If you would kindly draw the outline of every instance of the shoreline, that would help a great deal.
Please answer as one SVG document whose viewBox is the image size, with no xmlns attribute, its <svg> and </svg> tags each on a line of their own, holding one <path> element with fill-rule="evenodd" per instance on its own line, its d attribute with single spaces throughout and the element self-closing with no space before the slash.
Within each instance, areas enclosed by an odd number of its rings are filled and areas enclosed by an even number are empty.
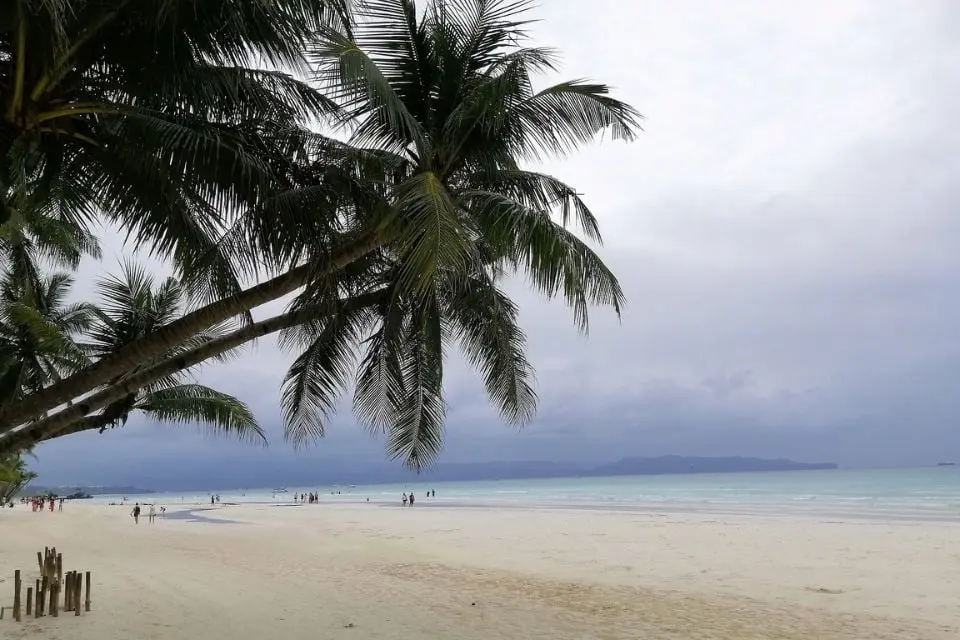
<svg viewBox="0 0 960 640">
<path fill-rule="evenodd" d="M 960 507 L 956 511 L 925 509 L 896 509 L 887 507 L 874 509 L 851 509 L 835 504 L 824 507 L 791 505 L 774 507 L 746 503 L 741 505 L 716 503 L 687 504 L 664 501 L 639 503 L 571 501 L 500 501 L 481 499 L 440 499 L 419 499 L 414 509 L 505 510 L 512 511 L 573 511 L 618 513 L 640 515 L 678 515 L 747 518 L 824 522 L 889 524 L 893 525 L 930 524 L 960 526 Z M 288 501 L 252 500 L 243 502 L 225 501 L 213 506 L 201 501 L 189 502 L 152 501 L 146 493 L 140 500 L 129 500 L 125 503 L 109 504 L 98 501 L 85 501 L 91 506 L 128 506 L 136 502 L 143 504 L 162 504 L 171 509 L 216 509 L 222 507 L 260 507 L 264 506 L 321 508 L 357 507 L 410 509 L 397 501 L 380 499 L 370 500 L 343 496 L 335 499 L 321 495 L 318 503 L 310 504 Z"/>
<path fill-rule="evenodd" d="M 294 509 L 252 504 L 168 508 L 167 517 L 134 525 L 125 508 L 78 503 L 65 505 L 64 512 L 36 514 L 18 508 L 0 514 L 0 580 L 19 567 L 31 582 L 37 546 L 56 545 L 70 567 L 94 570 L 94 611 L 80 618 L 0 621 L 0 636 L 21 632 L 43 640 L 69 635 L 73 640 L 122 640 L 137 635 L 164 640 L 201 635 L 207 640 L 246 637 L 396 638 L 416 636 L 472 640 L 520 638 L 710 639 L 715 640 L 903 639 L 944 640 L 960 636 L 960 614 L 951 595 L 960 573 L 960 526 L 930 523 L 827 522 L 704 514 L 649 514 L 573 509 L 494 509 L 475 507 L 386 508 L 380 505 L 323 503 Z M 10 605 L 9 581 L 0 584 L 0 606 Z M 191 510 L 200 520 L 174 516 Z"/>
</svg>

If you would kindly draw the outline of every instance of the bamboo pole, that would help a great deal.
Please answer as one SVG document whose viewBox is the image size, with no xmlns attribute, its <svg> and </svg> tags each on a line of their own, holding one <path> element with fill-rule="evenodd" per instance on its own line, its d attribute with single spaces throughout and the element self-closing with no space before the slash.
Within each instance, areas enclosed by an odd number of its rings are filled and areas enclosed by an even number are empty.
<svg viewBox="0 0 960 640">
<path fill-rule="evenodd" d="M 49 611 L 53 617 L 58 617 L 59 613 L 59 589 L 60 585 L 54 578 L 51 582 L 50 590 Z"/>
<path fill-rule="evenodd" d="M 67 612 L 71 611 L 71 606 L 73 601 L 72 597 L 73 579 L 73 572 L 67 572 L 65 582 L 65 587 L 64 591 L 65 595 L 64 602 L 64 611 Z"/>
<path fill-rule="evenodd" d="M 62 574 L 63 569 L 62 562 L 62 554 L 58 553 L 56 555 L 56 567 L 58 582 L 58 584 L 62 584 L 63 572 Z"/>
<path fill-rule="evenodd" d="M 32 614 L 33 596 L 34 591 L 32 587 L 28 587 L 27 590 L 26 608 L 25 613 L 28 617 Z"/>
<path fill-rule="evenodd" d="M 73 604 L 74 616 L 81 616 L 81 593 L 82 585 L 80 572 L 75 572 L 74 579 L 75 586 L 73 592 L 74 599 Z"/>
<path fill-rule="evenodd" d="M 40 617 L 41 604 L 42 596 L 40 589 L 41 584 L 38 578 L 35 583 L 35 587 L 34 592 L 36 596 L 36 600 L 34 609 L 34 613 L 35 617 Z"/>
<path fill-rule="evenodd" d="M 91 601 L 90 597 L 91 583 L 91 572 L 87 571 L 85 574 L 86 589 L 85 590 L 85 611 L 88 612 L 90 611 Z"/>
<path fill-rule="evenodd" d="M 43 561 L 43 557 L 40 551 L 39 550 L 37 553 L 37 557 L 39 568 L 42 576 L 44 569 Z"/>
<path fill-rule="evenodd" d="M 13 611 L 13 616 L 15 620 L 19 622 L 21 619 L 21 572 L 19 569 L 15 571 L 15 581 L 14 585 L 15 589 Z"/>
<path fill-rule="evenodd" d="M 46 612 L 47 594 L 49 587 L 49 579 L 45 574 L 42 578 L 40 596 L 38 597 L 37 610 L 37 617 L 43 617 Z"/>
</svg>

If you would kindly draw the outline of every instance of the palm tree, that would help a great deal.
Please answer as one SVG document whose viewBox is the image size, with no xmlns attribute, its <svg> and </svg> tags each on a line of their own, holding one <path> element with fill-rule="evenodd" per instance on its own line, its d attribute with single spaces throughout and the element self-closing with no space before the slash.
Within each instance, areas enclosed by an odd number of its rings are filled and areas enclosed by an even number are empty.
<svg viewBox="0 0 960 640">
<path fill-rule="evenodd" d="M 131 412 L 140 411 L 155 422 L 179 424 L 199 424 L 215 435 L 230 435 L 245 441 L 266 444 L 266 437 L 249 408 L 234 396 L 189 381 L 186 371 L 180 371 L 133 391 L 77 425 L 73 432 L 96 429 L 101 432 L 125 424 Z M 140 266 L 129 262 L 124 265 L 121 277 L 106 277 L 99 282 L 99 306 L 94 309 L 94 320 L 81 347 L 91 358 L 98 359 L 166 324 L 181 313 L 185 295 L 184 290 L 178 281 L 170 277 L 158 284 Z M 164 356 L 172 357 L 214 339 L 227 330 L 227 326 L 212 328 Z M 155 363 L 145 362 L 130 375 Z"/>
<path fill-rule="evenodd" d="M 211 435 L 228 435 L 247 442 L 266 444 L 266 436 L 248 407 L 241 401 L 230 395 L 191 381 L 185 368 L 131 389 L 97 411 L 84 411 L 83 418 L 58 433 L 56 437 L 93 430 L 101 432 L 125 425 L 131 413 L 139 412 L 152 421 L 164 424 L 198 425 Z M 181 312 L 185 295 L 184 290 L 175 279 L 168 278 L 158 284 L 136 263 L 125 263 L 120 277 L 105 277 L 98 283 L 100 306 L 83 306 L 89 318 L 84 324 L 83 336 L 65 352 L 78 360 L 97 359 L 167 323 Z M 35 435 L 30 431 L 18 431 L 3 439 L 1 455 L 19 451 L 51 438 L 42 434 Z M 226 325 L 197 335 L 194 339 L 165 355 L 170 359 L 215 339 L 227 329 Z M 155 363 L 145 362 L 129 376 L 150 368 Z M 64 347 L 62 341 L 50 348 L 56 353 L 55 349 Z M 123 378 L 111 382 L 123 386 Z"/>
<path fill-rule="evenodd" d="M 583 240 L 567 226 L 575 222 L 588 239 L 600 240 L 596 219 L 574 189 L 553 177 L 525 169 L 525 163 L 568 153 L 608 129 L 615 138 L 630 140 L 637 134 L 639 117 L 635 110 L 610 96 L 606 85 L 574 80 L 535 90 L 537 73 L 555 68 L 553 51 L 523 46 L 526 0 L 434 0 L 421 17 L 410 0 L 366 0 L 357 22 L 322 30 L 311 55 L 321 85 L 354 124 L 349 144 L 315 137 L 315 163 L 297 171 L 295 189 L 261 201 L 243 227 L 245 246 L 259 248 L 277 277 L 183 317 L 103 359 L 82 374 L 3 412 L 11 425 L 30 409 L 68 400 L 122 375 L 143 360 L 152 361 L 205 328 L 309 284 L 290 314 L 245 328 L 126 379 L 126 385 L 140 384 L 255 337 L 304 323 L 298 311 L 313 310 L 305 329 L 286 342 L 309 345 L 291 371 L 287 401 L 289 436 L 296 442 L 322 431 L 322 419 L 347 381 L 352 343 L 361 342 L 365 350 L 356 387 L 355 410 L 369 426 L 389 430 L 391 451 L 418 468 L 438 453 L 444 410 L 441 389 L 444 346 L 457 339 L 485 376 L 488 391 L 509 421 L 525 422 L 533 411 L 532 375 L 523 356 L 523 334 L 515 324 L 516 310 L 498 286 L 503 274 L 522 272 L 545 296 L 564 295 L 580 328 L 587 330 L 589 304 L 608 305 L 619 311 L 623 296 L 615 277 Z M 320 210 L 288 205 L 306 192 L 331 205 Z M 90 397 L 101 407 L 123 391 L 114 385 Z M 349 301 L 376 295 L 376 303 L 350 306 Z"/>
<path fill-rule="evenodd" d="M 291 74 L 303 69 L 303 50 L 312 33 L 342 12 L 342 0 L 220 0 L 10 0 L 0 5 L 0 223 L 54 210 L 63 220 L 86 230 L 98 216 L 111 220 L 151 249 L 171 259 L 198 284 L 222 296 L 240 290 L 233 263 L 217 241 L 234 208 L 256 202 L 267 188 L 275 188 L 278 165 L 285 165 L 290 141 L 305 124 L 329 114 L 330 102 Z M 207 264 L 215 275 L 203 271 Z"/>
<path fill-rule="evenodd" d="M 0 4 L 0 225 L 0 237 L 17 236 L 25 221 L 46 222 L 52 219 L 84 232 L 100 216 L 117 223 L 142 245 L 174 261 L 185 284 L 211 300 L 239 291 L 240 267 L 219 240 L 235 209 L 248 206 L 277 186 L 305 124 L 327 116 L 333 104 L 293 75 L 304 69 L 304 46 L 318 28 L 345 15 L 347 0 L 82 0 L 12 0 Z M 10 419 L 18 424 L 67 400 L 41 407 L 37 401 Z M 115 370 L 91 385 L 88 390 L 114 376 Z"/>
<path fill-rule="evenodd" d="M 388 192 L 390 206 L 377 209 L 369 224 L 376 224 L 388 240 L 369 262 L 394 288 L 388 303 L 323 323 L 305 340 L 300 329 L 296 342 L 308 344 L 289 372 L 284 396 L 289 436 L 296 442 L 321 432 L 322 421 L 346 384 L 355 344 L 364 350 L 354 395 L 354 411 L 367 426 L 387 432 L 389 453 L 419 470 L 441 451 L 445 411 L 441 379 L 447 345 L 456 341 L 484 376 L 488 395 L 507 421 L 522 424 L 532 417 L 536 402 L 532 368 L 524 356 L 524 334 L 517 325 L 516 307 L 498 286 L 504 274 L 524 273 L 533 287 L 548 297 L 564 295 L 582 331 L 588 328 L 588 305 L 611 305 L 618 313 L 623 300 L 616 278 L 586 244 L 566 226 L 574 222 L 588 239 L 600 241 L 597 220 L 573 188 L 553 177 L 527 169 L 524 163 L 567 153 L 608 129 L 614 138 L 632 140 L 640 117 L 631 107 L 610 97 L 607 86 L 584 81 L 564 82 L 538 90 L 533 87 L 537 73 L 556 69 L 553 50 L 523 47 L 526 10 L 534 3 L 523 0 L 434 0 L 421 16 L 412 0 L 369 0 L 354 30 L 327 33 L 312 53 L 322 83 L 356 124 L 349 143 L 390 158 L 397 179 Z M 315 299 L 309 287 L 300 301 Z"/>
<path fill-rule="evenodd" d="M 35 473 L 28 471 L 22 454 L 0 456 L 0 510 L 12 499 L 37 476 Z"/>
<path fill-rule="evenodd" d="M 50 383 L 81 369 L 89 361 L 73 339 L 91 326 L 92 311 L 88 304 L 67 302 L 73 279 L 70 275 L 58 273 L 32 280 L 23 280 L 9 270 L 0 281 L 0 398 L 7 401 L 41 390 Z"/>
</svg>

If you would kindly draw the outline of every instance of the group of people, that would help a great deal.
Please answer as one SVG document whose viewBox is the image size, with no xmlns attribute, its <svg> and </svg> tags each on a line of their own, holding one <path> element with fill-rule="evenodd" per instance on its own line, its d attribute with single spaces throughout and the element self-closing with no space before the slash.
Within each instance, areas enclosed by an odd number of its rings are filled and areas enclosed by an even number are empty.
<svg viewBox="0 0 960 640">
<path fill-rule="evenodd" d="M 296 500 L 302 503 L 306 503 L 313 504 L 319 502 L 319 494 L 311 492 L 294 496 Z"/>
<path fill-rule="evenodd" d="M 139 518 L 142 511 L 141 507 L 137 501 L 130 515 L 134 518 L 135 524 L 139 524 Z M 149 523 L 153 523 L 157 515 L 155 504 L 150 504 L 147 516 Z M 165 515 L 166 507 L 162 506 L 160 508 L 160 515 Z"/>
<path fill-rule="evenodd" d="M 33 512 L 40 512 L 44 511 L 45 507 L 49 509 L 49 512 L 53 512 L 55 505 L 58 505 L 58 512 L 63 510 L 64 497 L 46 496 L 40 496 L 42 497 L 21 498 L 21 504 L 25 504 L 29 502 Z"/>
<path fill-rule="evenodd" d="M 415 495 L 412 491 L 409 495 L 407 493 L 403 493 L 402 500 L 403 506 L 414 506 L 416 498 L 415 499 Z M 427 497 L 435 497 L 436 493 L 435 490 L 429 490 L 426 494 Z"/>
</svg>

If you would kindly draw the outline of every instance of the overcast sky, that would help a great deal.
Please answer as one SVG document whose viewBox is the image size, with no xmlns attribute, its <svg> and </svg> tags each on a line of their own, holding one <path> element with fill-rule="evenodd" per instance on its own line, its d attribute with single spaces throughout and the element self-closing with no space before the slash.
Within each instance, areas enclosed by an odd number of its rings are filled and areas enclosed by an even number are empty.
<svg viewBox="0 0 960 640">
<path fill-rule="evenodd" d="M 503 426 L 488 408 L 479 381 L 462 366 L 452 364 L 446 380 L 450 410 L 445 461 L 615 459 L 625 455 L 758 455 L 834 461 L 851 466 L 924 464 L 960 456 L 960 304 L 957 293 L 960 282 L 960 134 L 954 120 L 960 111 L 960 4 L 949 0 L 728 1 L 592 0 L 588 7 L 547 0 L 538 12 L 537 39 L 564 51 L 564 78 L 591 77 L 608 83 L 645 114 L 645 132 L 636 144 L 605 143 L 545 168 L 579 188 L 600 219 L 606 242 L 601 252 L 620 276 L 630 303 L 620 324 L 606 311 L 595 312 L 589 339 L 579 337 L 565 308 L 517 288 L 542 399 L 536 423 L 521 432 Z M 39 448 L 36 466 L 48 482 L 148 481 L 174 466 L 237 469 L 250 465 L 322 464 L 323 459 L 383 460 L 383 447 L 355 426 L 346 410 L 330 425 L 328 438 L 308 452 L 296 454 L 280 439 L 279 383 L 291 357 L 265 342 L 234 364 L 206 367 L 201 380 L 238 395 L 253 407 L 274 438 L 268 451 L 199 437 L 189 429 L 151 426 L 133 419 L 123 431 L 70 438 Z M 109 241 L 104 264 L 112 269 L 123 249 Z M 79 277 L 88 280 L 102 267 L 86 264 Z"/>
</svg>

